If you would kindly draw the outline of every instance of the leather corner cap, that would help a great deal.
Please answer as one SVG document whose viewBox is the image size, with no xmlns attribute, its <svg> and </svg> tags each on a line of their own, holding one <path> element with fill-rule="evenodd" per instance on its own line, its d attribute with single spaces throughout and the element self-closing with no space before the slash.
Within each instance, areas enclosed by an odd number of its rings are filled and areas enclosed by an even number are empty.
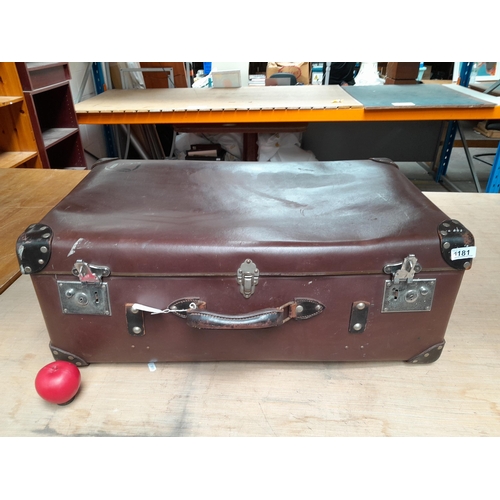
<svg viewBox="0 0 500 500">
<path fill-rule="evenodd" d="M 316 316 L 322 313 L 325 307 L 322 303 L 316 300 L 307 298 L 295 298 L 294 302 L 290 305 L 289 314 L 290 318 L 299 320 L 302 319 L 308 319 L 312 317 Z"/>
</svg>

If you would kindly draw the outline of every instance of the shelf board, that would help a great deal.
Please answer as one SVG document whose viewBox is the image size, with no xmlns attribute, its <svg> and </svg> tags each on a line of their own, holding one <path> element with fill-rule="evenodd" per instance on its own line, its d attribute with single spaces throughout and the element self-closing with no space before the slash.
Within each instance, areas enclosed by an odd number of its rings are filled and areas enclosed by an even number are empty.
<svg viewBox="0 0 500 500">
<path fill-rule="evenodd" d="M 24 92 L 32 92 L 47 88 L 59 83 L 68 81 L 71 78 L 68 63 L 57 62 L 51 63 L 50 62 L 26 63 L 18 62 L 16 66 Z"/>
<path fill-rule="evenodd" d="M 0 96 L 0 107 L 5 106 L 7 106 L 18 102 L 22 102 L 23 100 L 23 96 Z"/>
<path fill-rule="evenodd" d="M 42 132 L 43 140 L 45 148 L 49 148 L 54 145 L 62 141 L 73 134 L 78 133 L 78 128 L 53 128 Z"/>
<path fill-rule="evenodd" d="M 26 66 L 29 71 L 34 71 L 47 69 L 48 68 L 60 66 L 68 63 L 54 62 L 28 62 L 27 61 Z"/>
<path fill-rule="evenodd" d="M 37 152 L 0 152 L 0 169 L 15 168 L 21 165 L 27 161 L 37 156 Z"/>
</svg>

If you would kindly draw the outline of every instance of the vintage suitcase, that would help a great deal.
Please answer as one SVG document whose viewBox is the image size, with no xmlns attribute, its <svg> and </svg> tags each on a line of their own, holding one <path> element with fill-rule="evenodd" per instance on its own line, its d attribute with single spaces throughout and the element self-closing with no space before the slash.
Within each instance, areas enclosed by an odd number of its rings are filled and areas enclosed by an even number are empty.
<svg viewBox="0 0 500 500">
<path fill-rule="evenodd" d="M 440 356 L 448 323 L 464 272 L 471 267 L 475 251 L 472 233 L 432 204 L 388 159 L 362 161 L 294 163 L 266 163 L 110 160 L 96 165 L 83 181 L 38 223 L 31 225 L 18 239 L 17 251 L 22 273 L 30 273 L 50 337 L 50 348 L 55 358 L 73 361 L 80 366 L 92 363 L 233 360 L 292 360 L 315 361 L 397 360 L 421 363 L 434 361 Z"/>
</svg>

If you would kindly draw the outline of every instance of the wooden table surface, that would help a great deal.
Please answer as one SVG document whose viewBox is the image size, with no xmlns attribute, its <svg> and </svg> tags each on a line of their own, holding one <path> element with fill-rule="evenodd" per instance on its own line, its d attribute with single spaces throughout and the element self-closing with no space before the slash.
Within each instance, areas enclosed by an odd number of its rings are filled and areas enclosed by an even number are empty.
<svg viewBox="0 0 500 500">
<path fill-rule="evenodd" d="M 0 232 L 1 236 L 0 241 L 0 295 L 20 274 L 18 263 L 15 251 L 15 246 L 18 236 L 32 223 L 37 222 L 87 175 L 89 171 L 80 170 L 31 169 L 23 168 L 16 169 L 0 169 Z"/>
<path fill-rule="evenodd" d="M 425 193 L 448 215 L 459 220 L 474 233 L 478 250 L 472 269 L 465 274 L 446 335 L 447 344 L 440 359 L 433 364 L 417 365 L 397 362 L 369 363 L 252 363 L 248 362 L 170 363 L 157 364 L 154 372 L 146 364 L 94 365 L 81 369 L 82 385 L 77 398 L 68 406 L 51 405 L 39 398 L 34 389 L 34 379 L 39 369 L 53 360 L 48 347 L 49 339 L 29 277 L 22 276 L 0 296 L 0 393 L 0 435 L 5 436 L 500 436 L 500 313 L 497 263 L 500 257 L 500 236 L 499 231 L 500 197 L 489 194 L 450 193 Z M 394 319 L 404 322 L 404 315 Z"/>
<path fill-rule="evenodd" d="M 111 113 L 134 112 L 214 111 L 235 110 L 266 110 L 294 108 L 295 109 L 313 109 L 362 108 L 362 104 L 348 94 L 339 86 L 287 86 L 265 87 L 245 87 L 235 88 L 194 88 L 111 90 L 76 104 L 77 113 L 90 113 L 94 112 Z"/>
<path fill-rule="evenodd" d="M 215 88 L 110 90 L 76 104 L 75 108 L 79 124 L 152 124 L 167 123 L 179 125 L 189 123 L 206 124 L 324 122 L 361 121 L 478 120 L 500 118 L 500 100 L 470 90 L 468 96 L 462 87 L 451 85 L 438 89 L 433 85 L 414 85 L 410 103 L 401 103 L 401 86 L 376 86 L 375 89 L 382 89 L 385 96 L 395 91 L 393 101 L 400 101 L 396 105 L 378 109 L 365 109 L 365 105 L 339 86 L 312 86 L 299 86 L 247 87 L 224 89 Z M 435 97 L 438 90 L 441 101 Z"/>
</svg>

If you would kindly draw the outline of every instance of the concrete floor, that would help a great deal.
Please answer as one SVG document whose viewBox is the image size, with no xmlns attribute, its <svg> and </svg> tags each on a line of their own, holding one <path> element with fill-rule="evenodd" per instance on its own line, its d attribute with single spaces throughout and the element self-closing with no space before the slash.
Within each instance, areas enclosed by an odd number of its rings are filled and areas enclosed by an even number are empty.
<svg viewBox="0 0 500 500">
<path fill-rule="evenodd" d="M 453 147 L 446 176 L 460 191 L 467 192 L 477 192 L 466 156 L 465 151 L 462 147 Z M 411 162 L 397 162 L 400 168 L 405 174 L 417 187 L 423 191 L 440 191 L 445 192 L 456 190 L 444 182 L 440 183 L 436 183 L 430 173 L 417 163 Z M 474 166 L 482 191 L 485 190 L 491 170 L 496 150 L 496 145 L 498 140 L 491 140 L 492 147 L 488 148 L 469 148 L 471 156 L 487 154 L 488 156 L 480 157 L 480 159 L 473 159 Z M 461 122 L 467 140 L 473 140 L 474 138 L 485 139 L 483 136 L 473 131 L 472 124 Z M 485 163 L 481 160 L 487 161 L 489 165 Z"/>
<path fill-rule="evenodd" d="M 461 148 L 454 148 L 451 157 L 446 176 L 460 191 L 467 192 L 477 192 L 464 150 Z M 430 173 L 417 163 L 409 162 L 397 162 L 398 165 L 408 178 L 422 191 L 455 191 L 453 187 L 449 186 L 444 182 L 436 183 Z M 483 193 L 486 187 L 491 169 L 491 166 L 484 163 L 478 159 L 474 159 L 474 167 Z M 492 156 L 481 157 L 482 160 L 487 161 L 492 164 L 496 150 L 492 149 L 475 149 L 471 148 L 470 153 L 472 156 L 482 154 L 487 154 Z"/>
</svg>

